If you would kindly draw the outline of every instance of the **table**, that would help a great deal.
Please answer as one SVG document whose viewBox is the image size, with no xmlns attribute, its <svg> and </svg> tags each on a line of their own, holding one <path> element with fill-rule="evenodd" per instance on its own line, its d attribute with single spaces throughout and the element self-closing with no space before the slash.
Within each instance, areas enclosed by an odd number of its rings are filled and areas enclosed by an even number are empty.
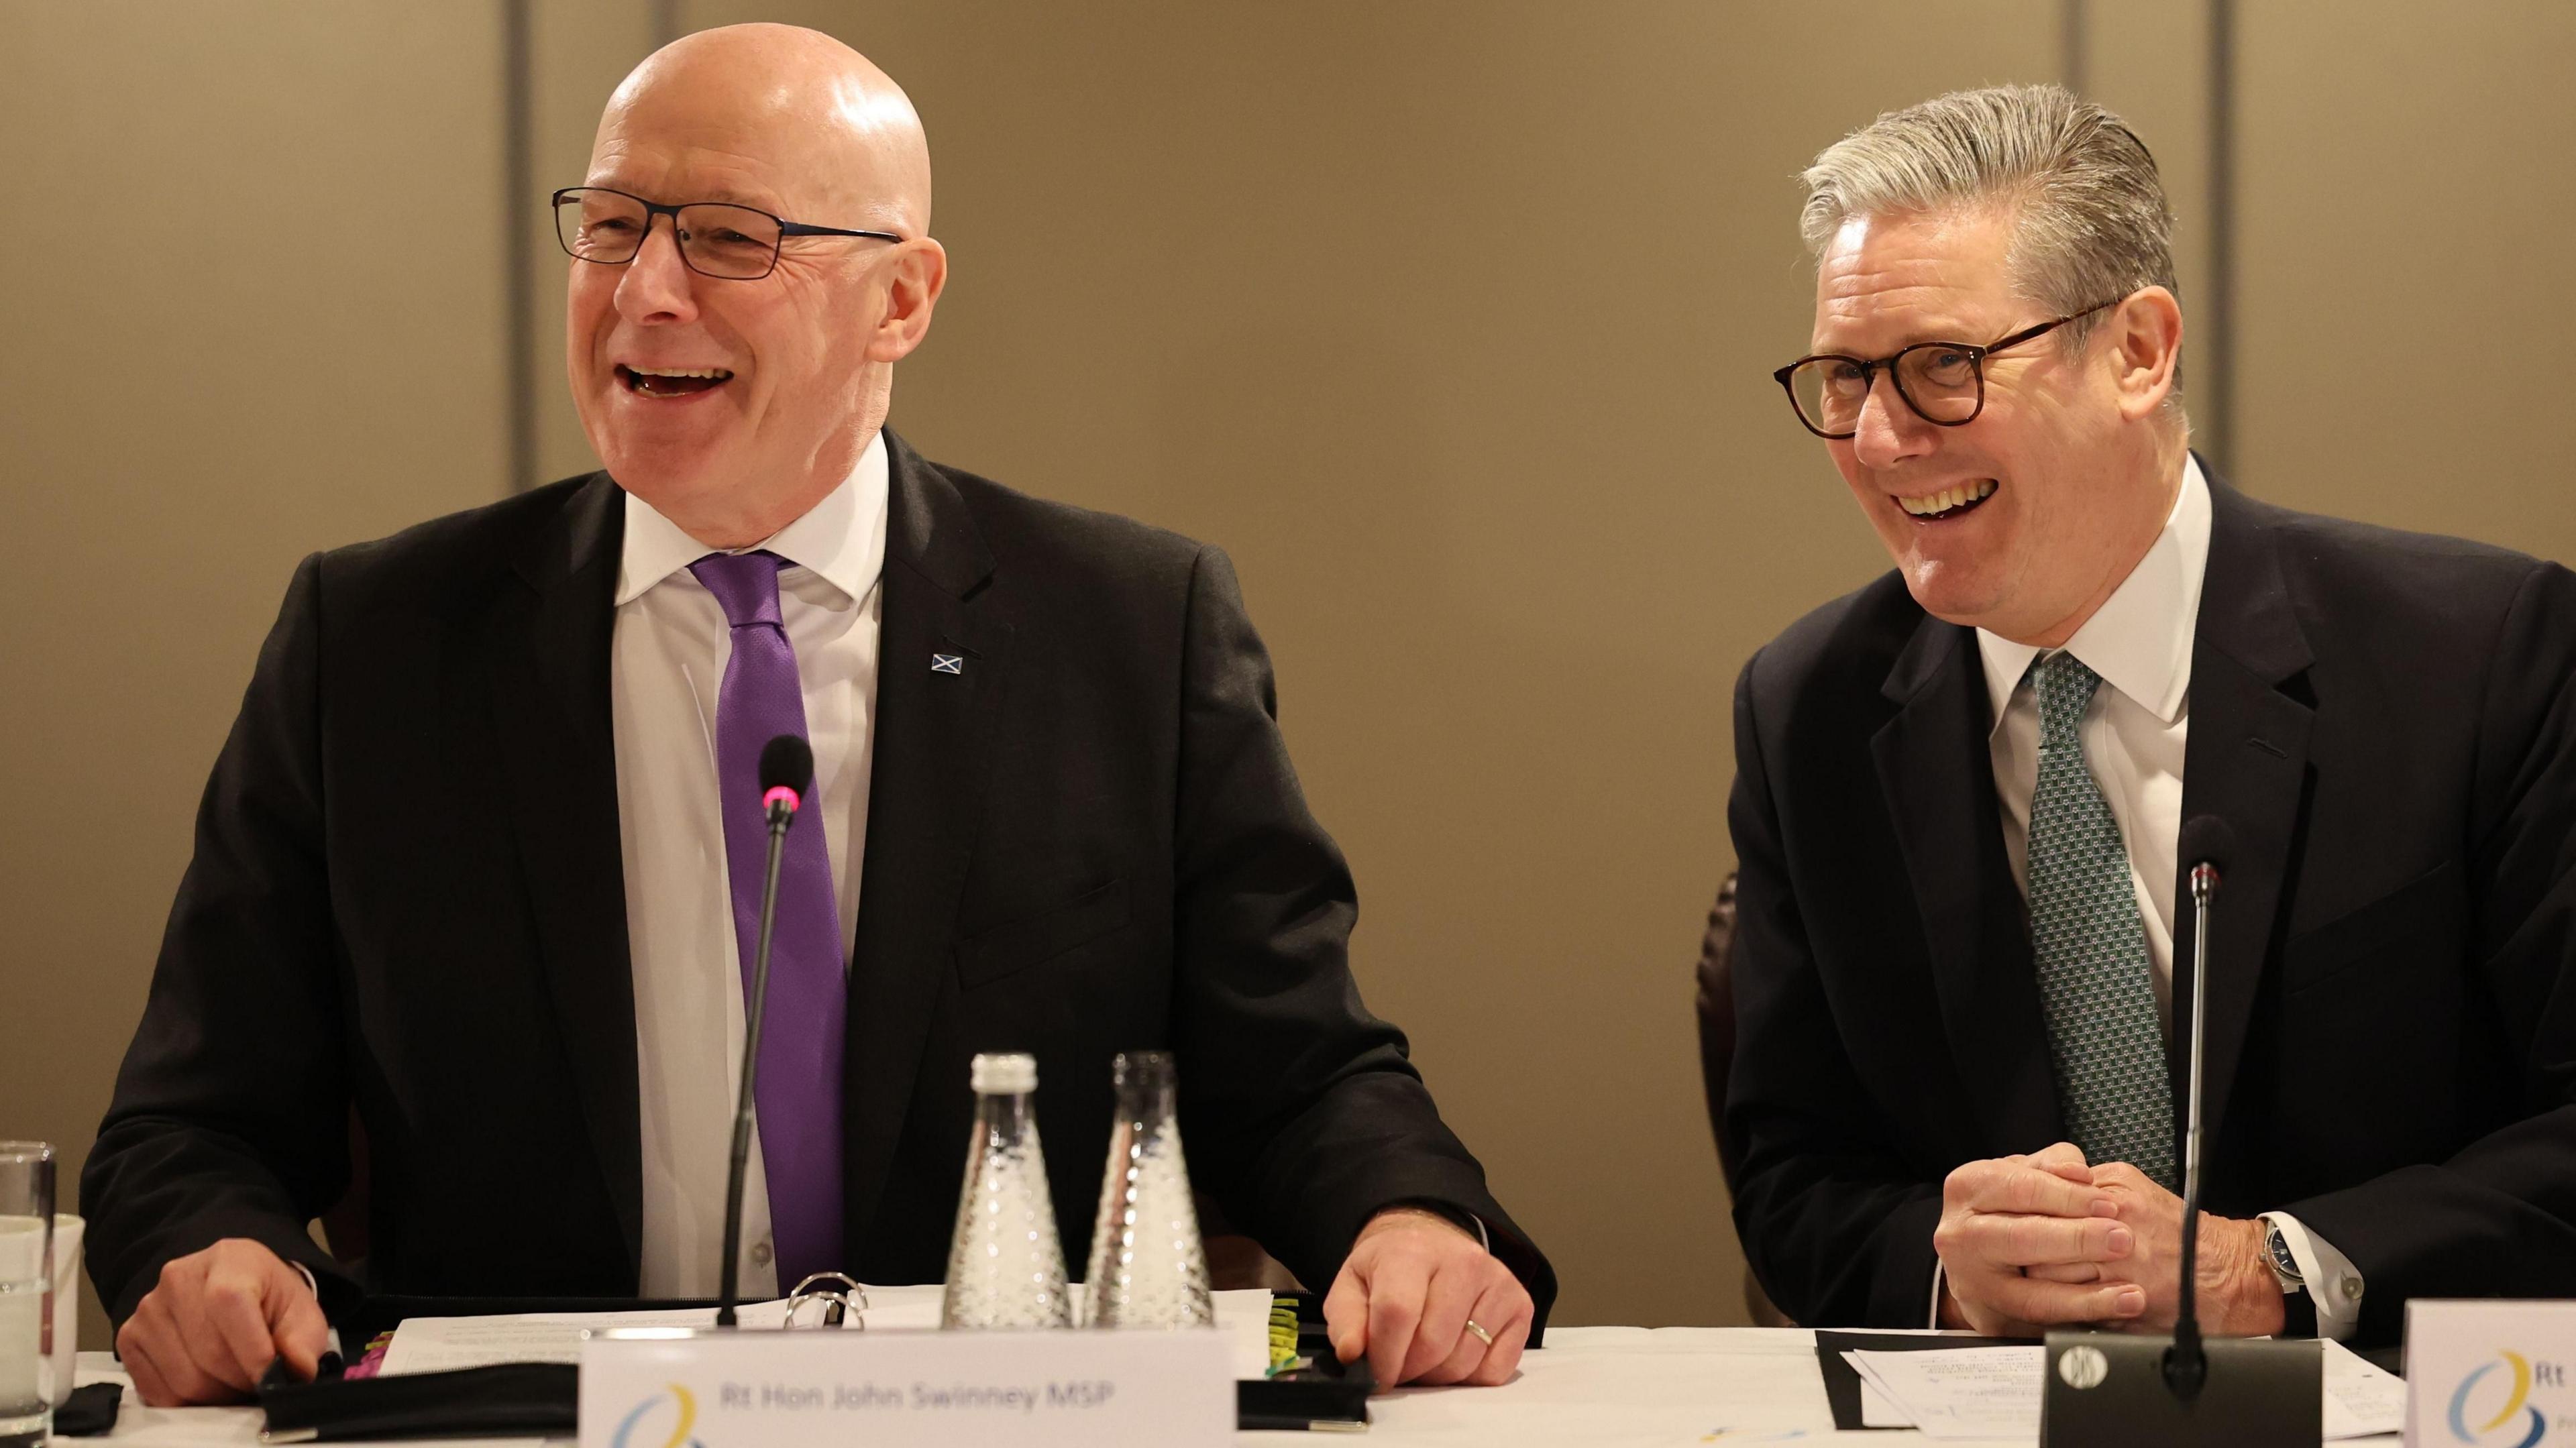
<svg viewBox="0 0 2576 1448">
<path fill-rule="evenodd" d="M 1429 1448 L 1563 1448 L 1569 1445 L 1641 1448 L 1795 1442 L 1893 1448 L 1932 1441 L 1912 1431 L 1833 1432 L 1810 1333 L 1799 1329 L 1564 1327 L 1549 1330 L 1546 1349 L 1527 1355 L 1520 1378 L 1505 1387 L 1401 1390 L 1375 1400 L 1375 1427 L 1364 1441 Z M 257 1443 L 259 1414 L 252 1408 L 153 1410 L 129 1399 L 112 1440 L 58 1439 L 61 1444 L 102 1441 L 167 1448 Z M 81 1353 L 79 1382 L 124 1380 L 111 1354 Z M 1306 1433 L 1238 1433 L 1239 1444 L 1314 1446 L 1320 1440 Z M 458 1440 L 489 1448 L 538 1440 Z M 2348 1441 L 2382 1446 L 2400 1441 L 2392 1436 Z"/>
</svg>

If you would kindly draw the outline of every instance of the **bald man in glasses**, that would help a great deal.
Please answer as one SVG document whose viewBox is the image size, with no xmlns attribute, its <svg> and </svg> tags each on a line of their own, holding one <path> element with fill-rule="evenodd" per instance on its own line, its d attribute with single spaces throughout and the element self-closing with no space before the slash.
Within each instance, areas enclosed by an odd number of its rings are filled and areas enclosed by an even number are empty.
<svg viewBox="0 0 2576 1448">
<path fill-rule="evenodd" d="M 819 33 L 763 24 L 694 34 L 648 59 L 610 99 L 585 182 L 553 198 L 569 267 L 569 381 L 603 470 L 382 541 L 314 556 L 298 571 L 209 789 L 147 1007 L 83 1181 L 92 1268 L 138 1390 L 155 1405 L 240 1398 L 276 1355 L 310 1376 L 332 1315 L 365 1293 L 690 1298 L 716 1290 L 731 1113 L 764 851 L 754 761 L 775 734 L 806 736 L 817 770 L 783 860 L 740 1276 L 759 1295 L 826 1268 L 889 1284 L 941 1276 L 971 1121 L 968 1060 L 979 1051 L 1032 1051 L 1067 1259 L 1084 1259 L 1118 1049 L 1173 1050 L 1193 1173 L 1231 1219 L 1327 1297 L 1335 1344 L 1387 1383 L 1500 1383 L 1541 1333 L 1554 1278 L 1437 1113 L 1396 1029 L 1366 1012 L 1346 963 L 1355 896 L 1340 854 L 1305 806 L 1275 722 L 1271 674 L 1222 552 L 1129 521 L 1039 501 L 922 458 L 886 428 L 894 367 L 922 343 L 947 280 L 922 129 L 903 91 L 861 56 Z M 362 1278 L 304 1235 L 349 1184 L 352 1116 L 371 1156 L 371 1245 Z"/>
</svg>

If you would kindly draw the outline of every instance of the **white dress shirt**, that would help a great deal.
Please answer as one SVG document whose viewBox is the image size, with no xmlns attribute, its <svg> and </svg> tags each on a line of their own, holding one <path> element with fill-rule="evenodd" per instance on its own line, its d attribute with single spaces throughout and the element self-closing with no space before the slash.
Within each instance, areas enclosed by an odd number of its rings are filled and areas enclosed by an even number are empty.
<svg viewBox="0 0 2576 1448">
<path fill-rule="evenodd" d="M 2184 789 L 2192 649 L 2210 541 L 2211 495 L 2196 462 L 2186 456 L 2174 502 L 2159 537 L 2118 588 L 2063 646 L 2103 680 L 2078 725 L 2085 759 L 2121 833 L 2148 948 L 2155 1001 L 2169 1038 L 2172 1030 L 2175 883 Z M 2016 885 L 2027 895 L 2029 817 L 2036 784 L 2041 723 L 2038 701 L 2025 675 L 2042 650 L 1980 629 L 1976 632 L 1995 722 L 1988 742 L 2007 856 Z M 2265 1219 L 2279 1226 L 2315 1302 L 2320 1335 L 2344 1339 L 2358 1323 L 2361 1279 L 2348 1260 L 2286 1213 L 2268 1213 Z M 1935 1326 L 1942 1283 L 1935 1272 Z"/>
<path fill-rule="evenodd" d="M 731 630 L 721 606 L 687 568 L 710 551 L 638 497 L 628 493 L 612 647 L 612 710 L 639 1065 L 642 1184 L 641 1292 L 648 1297 L 713 1296 L 718 1286 L 732 1119 L 745 1033 L 743 985 L 718 797 L 715 731 L 719 687 L 730 656 Z M 804 515 L 756 547 L 778 554 L 782 624 L 796 656 L 816 774 L 800 829 L 819 815 L 832 868 L 846 960 L 855 930 L 872 756 L 889 486 L 886 447 L 879 433 L 844 482 Z M 745 1193 L 741 1291 L 747 1300 L 776 1295 L 763 1165 L 755 1126 Z"/>
</svg>

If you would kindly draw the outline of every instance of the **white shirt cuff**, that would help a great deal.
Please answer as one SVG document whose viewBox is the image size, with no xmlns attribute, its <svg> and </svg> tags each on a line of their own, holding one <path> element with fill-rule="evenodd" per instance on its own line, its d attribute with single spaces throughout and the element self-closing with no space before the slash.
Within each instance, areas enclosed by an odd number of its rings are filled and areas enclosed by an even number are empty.
<svg viewBox="0 0 2576 1448">
<path fill-rule="evenodd" d="M 2358 1327 L 2365 1287 L 2364 1279 L 2345 1256 L 2286 1212 L 2263 1213 L 2261 1219 L 2279 1230 L 2296 1264 L 2316 1312 L 2318 1338 L 2346 1341 Z"/>
<path fill-rule="evenodd" d="M 1480 1243 L 1486 1252 L 1491 1256 L 1491 1242 L 1489 1230 L 1480 1215 L 1470 1212 L 1466 1212 L 1462 1210 L 1457 1214 L 1464 1216 L 1475 1224 Z"/>
<path fill-rule="evenodd" d="M 303 1279 L 318 1301 L 319 1294 L 318 1281 L 313 1272 L 301 1262 L 288 1262 Z M 343 1354 L 343 1348 L 337 1326 L 330 1326 L 325 1340 L 328 1350 L 334 1354 Z"/>
</svg>

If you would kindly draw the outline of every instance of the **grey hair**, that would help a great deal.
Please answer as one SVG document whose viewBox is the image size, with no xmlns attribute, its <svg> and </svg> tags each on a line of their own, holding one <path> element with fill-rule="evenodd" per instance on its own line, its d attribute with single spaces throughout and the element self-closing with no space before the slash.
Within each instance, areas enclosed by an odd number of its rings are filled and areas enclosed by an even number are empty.
<svg viewBox="0 0 2576 1448">
<path fill-rule="evenodd" d="M 2008 207 L 2015 224 L 2009 262 L 2017 291 L 2059 316 L 2156 285 L 2178 293 L 2171 248 L 2172 215 L 2151 152 L 2117 115 L 2052 83 L 1957 91 L 1882 116 L 1822 151 L 1800 177 L 1807 190 L 1799 227 L 1812 254 L 1818 255 L 1849 218 L 1908 212 L 1934 212 L 1993 205 Z M 2060 329 L 2067 346 L 2078 347 L 2102 319 L 2099 313 Z"/>
</svg>

